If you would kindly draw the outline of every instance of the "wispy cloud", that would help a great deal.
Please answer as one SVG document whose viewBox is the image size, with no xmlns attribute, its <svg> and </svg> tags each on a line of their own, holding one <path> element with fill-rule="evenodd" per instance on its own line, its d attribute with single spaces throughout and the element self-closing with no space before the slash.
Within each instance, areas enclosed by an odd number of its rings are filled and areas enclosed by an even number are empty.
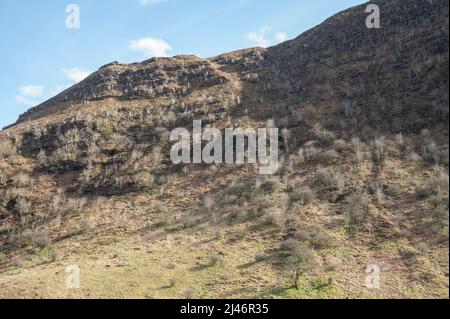
<svg viewBox="0 0 450 319">
<path fill-rule="evenodd" d="M 48 95 L 51 97 L 55 96 L 62 92 L 68 88 L 67 86 L 55 86 L 57 87 L 53 87 L 49 92 Z"/>
<path fill-rule="evenodd" d="M 17 103 L 21 105 L 24 105 L 28 107 L 35 106 L 39 104 L 40 104 L 40 100 L 34 99 L 32 99 L 19 95 L 15 97 L 16 104 Z"/>
<path fill-rule="evenodd" d="M 34 98 L 39 97 L 43 95 L 44 87 L 43 85 L 27 85 L 19 88 L 19 91 L 22 96 L 28 97 L 32 97 Z"/>
<path fill-rule="evenodd" d="M 270 34 L 271 28 L 267 26 L 263 26 L 257 31 L 252 32 L 247 35 L 247 39 L 254 43 L 256 46 L 263 47 L 267 47 L 287 40 L 288 37 L 286 33 L 282 32 L 276 32 L 273 36 Z"/>
<path fill-rule="evenodd" d="M 145 6 L 153 5 L 157 4 L 166 3 L 169 1 L 167 0 L 139 0 L 140 5 Z"/>
<path fill-rule="evenodd" d="M 74 68 L 62 68 L 62 72 L 64 73 L 67 78 L 74 82 L 79 82 L 83 80 L 91 74 L 92 72 L 87 70 L 76 67 L 72 67 Z"/>
<path fill-rule="evenodd" d="M 148 57 L 164 57 L 169 56 L 168 51 L 172 50 L 172 47 L 165 41 L 161 39 L 157 39 L 150 37 L 144 38 L 137 40 L 133 40 L 129 42 L 129 46 L 130 50 L 139 52 L 143 52 Z"/>
<path fill-rule="evenodd" d="M 258 46 L 262 47 L 266 47 L 270 45 L 270 41 L 267 37 L 267 32 L 271 31 L 270 30 L 270 27 L 265 26 L 260 28 L 260 30 L 256 32 L 252 32 L 247 35 L 247 39 L 253 42 Z"/>
<path fill-rule="evenodd" d="M 283 32 L 277 32 L 275 35 L 275 40 L 279 43 L 286 41 L 288 38 L 287 34 Z"/>
<path fill-rule="evenodd" d="M 56 86 L 51 88 L 47 88 L 42 85 L 26 85 L 18 88 L 18 93 L 15 97 L 15 102 L 20 105 L 23 105 L 29 107 L 35 106 L 40 104 L 46 100 L 57 95 L 63 91 L 68 87 L 66 86 Z"/>
<path fill-rule="evenodd" d="M 37 105 L 54 96 L 55 96 L 65 90 L 69 85 L 59 86 L 55 86 L 47 89 L 44 85 L 24 85 L 17 89 L 18 93 L 15 97 L 15 102 L 20 105 L 23 105 L 29 107 Z M 75 67 L 71 68 L 62 68 L 61 70 L 67 78 L 71 81 L 76 83 L 81 81 L 91 74 L 91 72 L 87 70 Z"/>
<path fill-rule="evenodd" d="M 44 93 L 44 88 L 46 88 L 42 85 L 24 85 L 26 86 L 19 87 L 18 90 L 18 94 L 15 98 L 16 103 L 27 106 L 33 106 L 39 104 L 42 99 L 43 99 Z"/>
</svg>

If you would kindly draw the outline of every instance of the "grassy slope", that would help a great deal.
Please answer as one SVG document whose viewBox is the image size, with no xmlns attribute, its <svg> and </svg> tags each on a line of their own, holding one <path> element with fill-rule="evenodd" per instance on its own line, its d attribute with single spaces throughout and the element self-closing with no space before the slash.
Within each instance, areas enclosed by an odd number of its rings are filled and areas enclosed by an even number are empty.
<svg viewBox="0 0 450 319">
<path fill-rule="evenodd" d="M 194 180 L 198 172 L 192 171 L 186 180 L 174 179 L 162 195 L 158 189 L 146 193 L 91 201 L 80 216 L 71 216 L 70 221 L 75 223 L 81 218 L 88 220 L 88 226 L 83 233 L 36 252 L 30 259 L 17 262 L 17 266 L 0 275 L 0 297 L 134 298 L 215 297 L 334 298 L 349 298 L 407 297 L 411 298 L 448 297 L 448 244 L 435 244 L 435 238 L 414 238 L 427 242 L 429 248 L 426 252 L 405 258 L 405 251 L 415 250 L 413 242 L 398 233 L 386 238 L 382 235 L 373 237 L 364 232 L 351 235 L 346 231 L 342 215 L 337 213 L 334 206 L 320 199 L 296 212 L 296 224 L 323 225 L 329 231 L 337 244 L 318 251 L 319 265 L 313 272 L 302 277 L 300 290 L 291 289 L 290 272 L 267 261 L 255 261 L 255 255 L 268 254 L 279 246 L 284 231 L 276 226 L 257 226 L 259 221 L 226 224 L 217 231 L 215 224 L 187 207 L 186 203 L 198 203 L 203 195 L 220 183 L 227 185 L 230 179 L 239 179 L 233 169 L 229 172 L 219 171 L 209 183 L 199 185 L 185 181 Z M 386 179 L 393 179 L 405 187 L 402 198 L 407 198 L 423 180 L 423 175 L 429 173 L 421 166 L 403 166 L 389 160 L 384 174 Z M 420 214 L 422 209 L 417 202 L 402 201 L 395 197 L 386 199 L 377 211 L 387 219 L 401 215 L 406 218 L 412 214 Z M 364 287 L 366 265 L 377 263 L 382 269 L 381 290 L 371 290 Z M 69 290 L 65 288 L 65 266 L 78 263 L 81 269 L 81 290 Z M 414 217 L 397 227 L 419 227 L 420 218 Z M 212 266 L 209 258 L 218 254 L 221 259 Z M 195 222 L 191 216 L 200 216 L 200 222 Z M 245 179 L 246 172 L 242 170 L 240 178 Z"/>
</svg>

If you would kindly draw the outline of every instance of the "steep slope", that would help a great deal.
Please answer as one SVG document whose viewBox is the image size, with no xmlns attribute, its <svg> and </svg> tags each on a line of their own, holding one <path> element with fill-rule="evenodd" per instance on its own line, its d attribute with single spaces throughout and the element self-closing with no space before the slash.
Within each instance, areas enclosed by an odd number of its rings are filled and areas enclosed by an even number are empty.
<svg viewBox="0 0 450 319">
<path fill-rule="evenodd" d="M 292 105 L 297 108 L 310 104 L 319 110 L 322 106 L 329 115 L 331 110 L 340 119 L 339 112 L 345 111 L 347 115 L 354 115 L 357 128 L 379 125 L 391 131 L 419 130 L 436 122 L 447 121 L 448 97 L 448 7 L 444 1 L 378 1 L 382 17 L 382 29 L 367 29 L 365 22 L 367 16 L 364 5 L 344 11 L 295 39 L 268 49 L 252 49 L 235 52 L 206 60 L 191 56 L 153 59 L 125 66 L 115 62 L 101 68 L 87 79 L 21 116 L 19 122 L 47 115 L 75 102 L 85 103 L 110 98 L 125 100 L 153 99 L 161 96 L 178 100 L 201 87 L 225 86 L 234 78 L 241 85 L 228 93 L 246 96 L 257 93 L 259 97 L 276 97 L 276 103 L 259 102 L 258 108 L 268 107 L 266 118 L 290 112 L 285 105 Z M 332 126 L 338 123 L 324 123 Z"/>
<path fill-rule="evenodd" d="M 448 1 L 380 0 L 381 29 L 366 29 L 366 4 L 341 12 L 293 40 L 268 48 L 252 48 L 205 59 L 192 56 L 153 59 L 128 65 L 115 62 L 102 67 L 86 79 L 21 116 L 16 124 L 0 132 L 0 267 L 0 296 L 79 297 L 256 297 L 318 298 L 363 297 L 448 297 Z M 272 177 L 259 176 L 255 165 L 173 165 L 169 158 L 171 130 L 177 127 L 191 128 L 195 118 L 215 127 L 264 127 L 269 120 L 279 127 L 282 168 Z M 82 289 L 68 291 L 64 286 L 64 266 L 78 264 L 82 272 Z M 366 267 L 375 264 L 382 270 L 381 289 L 365 288 Z M 304 268 L 297 289 L 291 288 L 295 256 L 302 255 Z"/>
</svg>

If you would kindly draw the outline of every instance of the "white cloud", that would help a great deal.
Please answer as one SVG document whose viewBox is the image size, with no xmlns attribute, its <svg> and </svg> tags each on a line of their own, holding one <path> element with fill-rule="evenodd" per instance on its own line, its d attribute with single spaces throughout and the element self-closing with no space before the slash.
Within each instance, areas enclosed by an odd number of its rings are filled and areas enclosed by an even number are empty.
<svg viewBox="0 0 450 319">
<path fill-rule="evenodd" d="M 270 31 L 270 28 L 266 26 L 263 27 L 262 26 L 258 32 L 252 32 L 247 35 L 247 39 L 253 42 L 258 46 L 262 47 L 266 47 L 270 45 L 270 41 L 266 36 L 267 32 Z"/>
<path fill-rule="evenodd" d="M 44 97 L 44 88 L 46 88 L 42 85 L 27 85 L 18 88 L 19 93 L 15 98 L 16 103 L 27 106 L 34 106 L 40 103 L 40 102 Z"/>
<path fill-rule="evenodd" d="M 15 99 L 16 103 L 30 107 L 32 106 L 36 106 L 36 105 L 40 104 L 40 100 L 36 100 L 19 95 L 15 97 Z"/>
<path fill-rule="evenodd" d="M 46 88 L 42 85 L 26 85 L 18 88 L 18 93 L 15 98 L 16 103 L 29 107 L 33 106 L 38 105 L 48 99 L 57 95 L 63 91 L 68 87 L 66 86 L 55 86 L 51 88 Z M 89 71 L 78 68 L 74 68 L 62 68 L 62 72 L 64 73 L 67 78 L 74 82 L 80 82 L 92 73 Z"/>
<path fill-rule="evenodd" d="M 148 38 L 144 38 L 137 40 L 133 40 L 129 42 L 129 48 L 133 51 L 144 52 L 147 57 L 164 57 L 168 56 L 168 51 L 172 50 L 172 48 L 166 41 L 149 37 Z"/>
<path fill-rule="evenodd" d="M 15 96 L 16 103 L 29 107 L 35 106 L 40 104 L 46 100 L 50 98 L 55 96 L 65 90 L 68 86 L 56 86 L 50 89 L 46 89 L 43 85 L 27 85 L 18 88 L 19 94 Z"/>
<path fill-rule="evenodd" d="M 48 95 L 52 97 L 57 95 L 67 89 L 67 86 L 58 86 L 54 87 L 50 90 Z"/>
<path fill-rule="evenodd" d="M 75 82 L 79 82 L 83 80 L 91 74 L 93 72 L 75 67 L 73 68 L 62 68 L 62 72 L 66 75 L 66 77 Z"/>
<path fill-rule="evenodd" d="M 139 0 L 140 5 L 144 6 L 153 5 L 157 4 L 164 3 L 168 2 L 168 0 Z"/>
<path fill-rule="evenodd" d="M 286 33 L 282 32 L 276 32 L 273 36 L 273 40 L 272 37 L 269 33 L 271 29 L 271 28 L 267 26 L 262 26 L 258 32 L 252 32 L 247 35 L 247 39 L 256 44 L 257 46 L 262 47 L 267 47 L 271 45 L 285 41 L 288 37 Z"/>
<path fill-rule="evenodd" d="M 278 32 L 275 34 L 275 38 L 278 43 L 280 43 L 286 41 L 288 37 L 286 33 L 282 32 Z"/>
<path fill-rule="evenodd" d="M 41 96 L 43 95 L 44 87 L 43 85 L 27 85 L 19 88 L 19 93 L 20 91 L 21 96 L 28 97 L 36 98 Z"/>
</svg>

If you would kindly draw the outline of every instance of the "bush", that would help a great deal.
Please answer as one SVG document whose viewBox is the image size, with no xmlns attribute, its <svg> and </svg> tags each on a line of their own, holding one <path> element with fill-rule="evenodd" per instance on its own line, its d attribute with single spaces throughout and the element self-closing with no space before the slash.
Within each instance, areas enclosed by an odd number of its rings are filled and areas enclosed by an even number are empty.
<svg viewBox="0 0 450 319">
<path fill-rule="evenodd" d="M 298 152 L 298 162 L 301 163 L 308 162 L 312 162 L 316 161 L 321 151 L 315 147 L 311 145 L 304 148 L 301 148 Z"/>
<path fill-rule="evenodd" d="M 376 182 L 372 182 L 370 185 L 370 190 L 373 195 L 375 195 L 375 197 L 377 201 L 378 204 L 382 204 L 384 200 L 384 195 L 382 187 Z"/>
<path fill-rule="evenodd" d="M 197 291 L 195 290 L 197 289 L 190 287 L 192 288 L 188 288 L 184 291 L 184 295 L 185 299 L 193 299 L 195 296 Z"/>
<path fill-rule="evenodd" d="M 52 245 L 52 241 L 51 240 L 45 232 L 37 230 L 28 229 L 24 231 L 23 231 L 21 235 L 24 240 L 28 241 L 38 248 L 43 249 Z"/>
<path fill-rule="evenodd" d="M 319 157 L 320 162 L 324 164 L 328 164 L 335 163 L 339 157 L 339 154 L 334 150 L 329 150 L 320 154 Z"/>
<path fill-rule="evenodd" d="M 421 147 L 421 152 L 423 157 L 425 161 L 438 164 L 440 161 L 440 156 L 439 149 L 435 142 L 434 141 L 430 139 L 426 139 L 423 143 Z"/>
<path fill-rule="evenodd" d="M 313 129 L 313 134 L 316 139 L 323 145 L 324 144 L 331 144 L 336 138 L 335 134 L 334 133 L 323 128 L 319 126 L 315 126 Z"/>
<path fill-rule="evenodd" d="M 349 220 L 349 225 L 359 225 L 365 222 L 368 216 L 370 200 L 369 195 L 364 192 L 359 193 L 355 193 L 349 196 L 347 200 L 347 212 Z"/>
<path fill-rule="evenodd" d="M 15 208 L 19 213 L 21 216 L 28 215 L 31 211 L 31 204 L 27 199 L 23 197 L 19 197 L 16 201 Z"/>
<path fill-rule="evenodd" d="M 448 190 L 449 186 L 449 178 L 448 174 L 441 173 L 438 176 L 429 178 L 424 187 L 417 190 L 416 192 L 416 196 L 420 199 L 426 199 L 432 196 L 436 196 L 443 192 Z"/>
<path fill-rule="evenodd" d="M 335 238 L 330 235 L 327 231 L 322 228 L 318 226 L 310 226 L 307 228 L 301 229 L 294 234 L 294 239 L 300 242 L 308 243 L 309 244 L 316 249 L 323 249 L 328 248 L 334 246 Z"/>
<path fill-rule="evenodd" d="M 221 257 L 221 256 L 217 254 L 214 254 L 209 257 L 210 265 L 214 266 L 215 265 L 219 262 L 220 262 L 222 258 Z"/>
<path fill-rule="evenodd" d="M 333 145 L 333 149 L 340 153 L 347 151 L 350 147 L 344 140 L 340 139 L 335 141 L 334 141 Z"/>
<path fill-rule="evenodd" d="M 449 214 L 448 197 L 447 199 L 447 205 L 440 205 L 434 208 L 432 212 L 432 220 L 433 224 L 439 227 L 448 227 L 449 225 Z"/>
<path fill-rule="evenodd" d="M 315 179 L 315 183 L 316 185 L 325 187 L 328 189 L 332 190 L 341 191 L 344 189 L 345 183 L 343 176 L 339 173 L 337 172 L 333 172 L 329 169 L 321 168 L 316 172 Z"/>
<path fill-rule="evenodd" d="M 386 158 L 386 150 L 385 141 L 383 137 L 374 140 L 371 146 L 372 146 L 372 159 L 375 165 L 381 167 L 383 166 Z"/>
<path fill-rule="evenodd" d="M 360 138 L 353 138 L 351 141 L 352 147 L 355 154 L 356 162 L 360 164 L 364 161 L 364 153 L 363 149 L 364 145 L 363 144 L 359 139 Z"/>
<path fill-rule="evenodd" d="M 136 173 L 132 176 L 133 182 L 134 184 L 140 188 L 146 188 L 150 187 L 154 184 L 155 178 L 155 176 L 148 172 L 142 171 Z"/>
<path fill-rule="evenodd" d="M 430 226 L 434 227 L 448 227 L 449 223 L 449 197 L 448 193 L 449 181 L 449 175 L 441 172 L 438 176 L 432 177 L 429 179 L 424 187 L 416 191 L 416 195 L 419 199 L 426 200 L 431 210 L 431 215 Z"/>
<path fill-rule="evenodd" d="M 45 152 L 45 150 L 41 149 L 39 153 L 37 154 L 36 159 L 40 167 L 43 168 L 47 167 L 48 163 L 48 158 Z"/>
<path fill-rule="evenodd" d="M 285 225 L 286 219 L 286 217 L 282 210 L 276 209 L 272 209 L 266 214 L 264 218 L 265 222 L 269 225 L 276 226 L 280 228 L 281 228 Z"/>
<path fill-rule="evenodd" d="M 303 186 L 298 189 L 293 191 L 291 194 L 290 198 L 292 202 L 298 202 L 302 205 L 306 205 L 310 203 L 314 200 L 315 195 L 313 191 L 307 186 Z"/>
<path fill-rule="evenodd" d="M 27 187 L 31 184 L 31 178 L 27 175 L 23 173 L 20 173 L 13 177 L 13 186 L 18 188 Z"/>
<path fill-rule="evenodd" d="M 238 196 L 245 192 L 247 190 L 247 186 L 244 184 L 233 181 L 227 188 L 225 191 L 225 195 L 236 195 Z"/>
<path fill-rule="evenodd" d="M 3 143 L 3 141 L 0 145 L 0 157 L 2 160 L 10 157 L 13 156 L 17 155 L 17 149 L 15 145 L 11 143 Z"/>
<path fill-rule="evenodd" d="M 256 257 L 254 258 L 256 263 L 262 262 L 266 260 L 267 260 L 267 256 L 266 255 L 258 254 L 254 256 Z"/>
<path fill-rule="evenodd" d="M 270 178 L 262 183 L 259 187 L 259 190 L 265 193 L 270 194 L 275 192 L 284 188 L 284 186 L 278 179 L 274 178 Z"/>
</svg>

